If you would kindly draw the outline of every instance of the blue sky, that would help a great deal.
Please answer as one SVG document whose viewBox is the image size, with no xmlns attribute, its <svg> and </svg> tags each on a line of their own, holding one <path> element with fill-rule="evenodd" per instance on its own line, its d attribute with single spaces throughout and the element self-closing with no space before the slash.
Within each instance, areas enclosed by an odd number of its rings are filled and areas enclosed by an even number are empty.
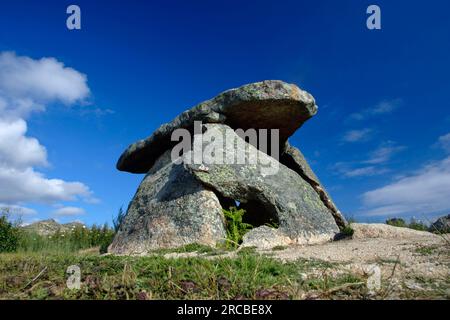
<svg viewBox="0 0 450 320">
<path fill-rule="evenodd" d="M 291 143 L 302 150 L 342 212 L 361 221 L 383 221 L 386 217 L 399 216 L 431 219 L 450 210 L 450 116 L 448 94 L 450 86 L 450 4 L 445 1 L 301 1 L 41 1 L 1 0 L 0 5 L 0 190 L 0 204 L 21 208 L 25 221 L 54 217 L 62 221 L 82 220 L 87 224 L 109 222 L 120 206 L 127 206 L 143 176 L 116 171 L 115 164 L 122 151 L 131 143 L 149 135 L 161 124 L 170 120 L 182 111 L 227 89 L 266 79 L 279 79 L 296 84 L 316 97 L 320 112 L 291 137 Z M 82 29 L 69 31 L 66 27 L 66 9 L 69 4 L 80 5 Z M 381 7 L 382 30 L 366 29 L 366 9 L 372 3 Z"/>
</svg>

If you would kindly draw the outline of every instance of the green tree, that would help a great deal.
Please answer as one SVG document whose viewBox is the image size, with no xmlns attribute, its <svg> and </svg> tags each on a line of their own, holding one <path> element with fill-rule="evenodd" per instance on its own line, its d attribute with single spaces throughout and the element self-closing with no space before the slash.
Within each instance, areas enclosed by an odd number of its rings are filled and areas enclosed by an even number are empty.
<svg viewBox="0 0 450 320">
<path fill-rule="evenodd" d="M 9 209 L 2 208 L 0 212 L 0 252 L 13 252 L 17 250 L 18 245 L 20 236 L 20 232 L 19 228 L 9 221 L 8 222 L 9 213 Z"/>
</svg>

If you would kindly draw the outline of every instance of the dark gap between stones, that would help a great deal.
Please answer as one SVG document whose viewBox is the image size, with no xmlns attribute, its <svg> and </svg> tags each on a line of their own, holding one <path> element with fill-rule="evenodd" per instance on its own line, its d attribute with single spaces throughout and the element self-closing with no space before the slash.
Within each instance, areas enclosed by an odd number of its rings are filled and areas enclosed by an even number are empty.
<svg viewBox="0 0 450 320">
<path fill-rule="evenodd" d="M 225 197 L 214 190 L 212 191 L 216 194 L 223 209 L 227 210 L 231 207 L 235 207 L 238 209 L 244 209 L 245 213 L 243 217 L 243 222 L 250 224 L 255 228 L 266 225 L 274 228 L 278 228 L 280 223 L 277 215 L 275 211 L 267 207 L 262 201 L 256 200 L 252 200 L 240 201 L 230 198 Z"/>
</svg>

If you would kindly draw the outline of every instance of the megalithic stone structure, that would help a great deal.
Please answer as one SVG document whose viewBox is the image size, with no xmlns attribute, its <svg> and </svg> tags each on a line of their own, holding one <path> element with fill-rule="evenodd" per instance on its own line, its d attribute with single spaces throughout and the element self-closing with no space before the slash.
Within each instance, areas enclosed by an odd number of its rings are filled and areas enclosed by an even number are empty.
<svg viewBox="0 0 450 320">
<path fill-rule="evenodd" d="M 245 235 L 243 245 L 272 246 L 295 243 L 300 244 L 315 243 L 332 240 L 347 223 L 299 150 L 288 143 L 288 138 L 318 111 L 313 96 L 292 84 L 273 80 L 249 84 L 238 88 L 229 90 L 182 113 L 172 121 L 161 126 L 150 136 L 133 144 L 124 151 L 117 164 L 118 170 L 146 174 L 128 208 L 127 213 L 108 251 L 118 254 L 142 254 L 158 248 L 178 247 L 191 243 L 198 243 L 214 246 L 226 239 L 225 222 L 222 209 L 227 209 L 237 201 L 246 211 L 245 219 L 255 227 Z M 196 121 L 202 121 L 202 134 L 194 134 L 191 143 L 207 148 L 211 141 L 211 137 L 230 137 L 239 142 L 231 145 L 216 146 L 213 157 L 228 158 L 232 154 L 241 152 L 245 159 L 244 163 L 218 163 L 204 155 L 201 163 L 193 163 L 192 150 L 183 154 L 175 162 L 171 154 L 172 149 L 177 143 L 170 138 L 175 129 L 186 129 L 193 134 Z M 235 133 L 235 129 L 278 129 L 279 159 L 274 158 L 265 150 L 258 150 L 259 146 L 248 143 Z M 263 171 L 268 165 L 278 169 L 269 175 Z M 272 229 L 266 226 L 269 222 L 278 227 Z M 258 158 L 257 164 L 251 161 Z"/>
</svg>

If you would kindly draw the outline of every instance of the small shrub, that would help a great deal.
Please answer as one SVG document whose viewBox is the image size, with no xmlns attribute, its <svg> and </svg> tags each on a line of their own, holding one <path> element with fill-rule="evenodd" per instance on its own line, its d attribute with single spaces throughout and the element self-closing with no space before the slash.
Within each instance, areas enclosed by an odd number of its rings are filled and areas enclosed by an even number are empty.
<svg viewBox="0 0 450 320">
<path fill-rule="evenodd" d="M 386 224 L 397 227 L 407 227 L 407 224 L 403 219 L 399 218 L 393 218 L 386 220 Z"/>
<path fill-rule="evenodd" d="M 105 242 L 101 244 L 99 249 L 99 253 L 102 254 L 103 254 L 107 253 L 109 245 L 110 245 L 110 242 Z"/>
<path fill-rule="evenodd" d="M 404 219 L 400 218 L 392 218 L 387 220 L 386 219 L 386 224 L 393 226 L 398 227 L 408 228 L 421 231 L 427 231 L 428 229 L 427 225 L 420 221 L 413 218 L 411 219 L 409 223 L 407 223 Z"/>
<path fill-rule="evenodd" d="M 227 241 L 226 246 L 229 248 L 236 248 L 242 241 L 243 235 L 251 229 L 252 225 L 243 222 L 243 217 L 245 213 L 245 209 L 238 209 L 235 207 L 230 207 L 229 210 L 222 209 L 226 220 L 226 225 Z"/>
<path fill-rule="evenodd" d="M 341 227 L 340 231 L 334 238 L 335 241 L 341 240 L 348 239 L 353 237 L 354 231 L 351 227 L 349 223 L 342 228 Z"/>
<path fill-rule="evenodd" d="M 352 237 L 354 233 L 354 231 L 348 223 L 346 226 L 342 228 L 341 233 L 346 237 Z"/>
<path fill-rule="evenodd" d="M 420 231 L 427 231 L 428 229 L 427 225 L 426 225 L 421 221 L 417 220 L 413 218 L 410 223 L 409 222 L 408 228 Z"/>
</svg>

